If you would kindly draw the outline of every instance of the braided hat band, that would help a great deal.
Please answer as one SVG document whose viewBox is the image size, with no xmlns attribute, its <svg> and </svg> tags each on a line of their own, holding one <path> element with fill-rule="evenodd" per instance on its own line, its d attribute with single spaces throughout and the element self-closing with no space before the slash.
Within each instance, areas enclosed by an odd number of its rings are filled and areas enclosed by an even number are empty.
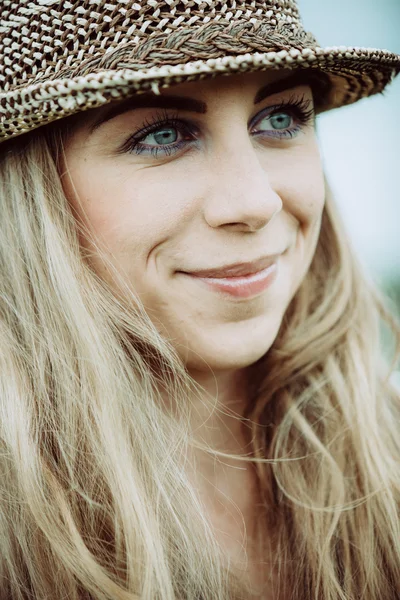
<svg viewBox="0 0 400 600">
<path fill-rule="evenodd" d="M 0 13 L 0 142 L 15 137 L 61 118 L 142 92 L 160 93 L 158 89 L 178 83 L 234 73 L 273 69 L 308 69 L 329 77 L 331 87 L 320 110 L 327 110 L 355 102 L 361 98 L 381 92 L 400 71 L 400 56 L 385 50 L 354 47 L 320 47 L 313 35 L 303 29 L 296 0 L 1 0 Z"/>
</svg>

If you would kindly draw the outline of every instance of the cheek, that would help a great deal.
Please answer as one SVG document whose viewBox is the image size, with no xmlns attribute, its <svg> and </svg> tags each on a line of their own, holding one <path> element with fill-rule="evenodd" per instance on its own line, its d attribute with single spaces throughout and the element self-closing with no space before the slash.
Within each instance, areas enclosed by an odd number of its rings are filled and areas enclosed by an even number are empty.
<svg viewBox="0 0 400 600">
<path fill-rule="evenodd" d="M 297 184 L 295 189 L 288 190 L 288 212 L 296 219 L 298 228 L 296 245 L 297 251 L 297 259 L 303 267 L 299 272 L 304 274 L 311 262 L 315 251 L 319 236 L 321 224 L 322 215 L 325 203 L 325 182 L 322 170 L 315 168 L 304 169 L 296 180 Z"/>
<path fill-rule="evenodd" d="M 284 209 L 287 214 L 298 221 L 298 226 L 305 232 L 318 226 L 320 221 L 325 202 L 325 181 L 318 147 L 315 141 L 304 147 L 296 149 L 285 164 L 276 165 L 274 186 L 277 192 L 283 200 Z"/>
<path fill-rule="evenodd" d="M 116 256 L 134 251 L 130 258 L 137 255 L 146 256 L 155 247 L 183 228 L 190 219 L 194 204 L 189 201 L 190 188 L 182 180 L 178 186 L 175 181 L 168 184 L 168 179 L 160 172 L 152 177 L 147 169 L 138 170 L 131 167 L 120 169 L 101 169 L 86 164 L 84 168 L 70 168 L 70 177 L 65 179 L 64 188 L 71 204 L 81 219 L 89 226 L 90 230 L 108 250 Z"/>
<path fill-rule="evenodd" d="M 283 201 L 284 217 L 291 222 L 290 228 L 295 232 L 289 263 L 291 273 L 290 278 L 291 283 L 290 298 L 294 295 L 301 283 L 312 261 L 319 238 L 322 216 L 325 203 L 325 180 L 318 148 L 315 143 L 304 147 L 296 149 L 285 164 L 276 162 L 273 178 L 275 189 Z"/>
</svg>

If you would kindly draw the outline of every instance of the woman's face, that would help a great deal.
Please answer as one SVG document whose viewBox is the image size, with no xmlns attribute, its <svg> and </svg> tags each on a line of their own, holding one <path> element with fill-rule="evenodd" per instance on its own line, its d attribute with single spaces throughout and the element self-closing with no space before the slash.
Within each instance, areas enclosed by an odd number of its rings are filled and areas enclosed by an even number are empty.
<svg viewBox="0 0 400 600">
<path fill-rule="evenodd" d="M 263 71 L 182 84 L 161 90 L 161 95 L 138 95 L 130 100 L 82 113 L 80 122 L 66 144 L 64 189 L 77 214 L 99 238 L 112 262 L 139 296 L 156 327 L 176 348 L 190 370 L 228 370 L 249 366 L 267 352 L 276 337 L 285 311 L 308 270 L 318 240 L 325 195 L 324 180 L 314 126 L 312 91 L 307 83 L 290 83 L 290 73 Z M 194 275 L 200 271 L 211 271 L 239 263 L 261 263 L 252 265 L 257 272 L 268 266 L 268 256 L 274 264 L 272 278 L 262 274 L 232 279 L 234 272 Z M 92 263 L 97 272 L 114 286 L 113 278 L 105 268 L 99 254 L 87 243 L 93 253 Z"/>
</svg>

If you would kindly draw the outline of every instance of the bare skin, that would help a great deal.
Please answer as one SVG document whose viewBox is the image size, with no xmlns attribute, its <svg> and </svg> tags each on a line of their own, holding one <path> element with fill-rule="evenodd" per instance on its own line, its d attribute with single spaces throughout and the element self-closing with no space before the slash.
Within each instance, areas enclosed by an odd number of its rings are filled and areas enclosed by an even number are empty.
<svg viewBox="0 0 400 600">
<path fill-rule="evenodd" d="M 257 507 L 261 504 L 254 465 L 248 462 L 239 461 L 233 458 L 214 456 L 200 452 L 194 452 L 190 462 L 192 469 L 189 473 L 203 503 L 218 540 L 225 554 L 251 592 L 251 600 L 285 600 L 281 590 L 277 593 L 278 583 L 270 565 L 273 561 L 273 545 L 267 547 L 261 556 L 258 551 L 257 536 L 259 525 Z M 204 409 L 204 422 L 198 427 L 200 441 L 216 450 L 232 455 L 247 455 L 250 451 L 251 432 L 249 427 L 242 427 L 240 416 L 245 392 L 238 383 L 236 388 L 224 402 L 229 416 L 213 414 Z M 264 545 L 267 541 L 263 535 Z"/>
<path fill-rule="evenodd" d="M 325 196 L 323 173 L 313 119 L 301 123 L 297 112 L 282 106 L 299 99 L 313 108 L 312 90 L 307 83 L 266 96 L 256 105 L 254 101 L 259 88 L 289 76 L 284 72 L 266 71 L 180 84 L 161 91 L 161 97 L 182 96 L 205 103 L 208 110 L 198 113 L 186 109 L 158 108 L 145 105 L 110 118 L 91 132 L 90 127 L 109 110 L 107 106 L 87 112 L 66 146 L 63 183 L 67 196 L 79 216 L 99 239 L 113 263 L 140 297 L 156 327 L 173 343 L 191 374 L 204 388 L 204 398 L 193 398 L 192 427 L 198 438 L 215 450 L 241 454 L 248 451 L 248 441 L 239 422 L 247 400 L 244 377 L 247 368 L 268 352 L 278 333 L 285 311 L 307 272 L 317 244 Z M 206 505 L 217 536 L 234 562 L 243 560 L 242 544 L 245 531 L 250 546 L 257 500 L 253 467 L 233 460 L 214 460 L 200 453 L 195 458 L 194 482 Z M 182 273 L 251 261 L 277 253 L 278 275 L 273 285 L 250 298 L 237 298 L 216 291 L 197 279 Z M 127 148 L 127 139 L 143 129 L 143 125 L 168 116 L 177 120 L 140 137 L 141 154 Z M 115 284 L 93 247 L 93 266 L 111 285 Z M 254 563 L 246 570 L 256 587 L 260 585 L 260 568 Z M 219 412 L 211 410 L 207 395 L 215 397 L 217 391 Z M 178 120 L 190 124 L 192 133 L 181 129 Z"/>
</svg>

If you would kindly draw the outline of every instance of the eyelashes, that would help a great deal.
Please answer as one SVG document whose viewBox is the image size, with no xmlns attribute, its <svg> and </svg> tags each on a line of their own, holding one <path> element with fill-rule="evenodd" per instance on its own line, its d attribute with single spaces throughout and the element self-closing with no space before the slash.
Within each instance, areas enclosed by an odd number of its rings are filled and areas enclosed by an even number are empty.
<svg viewBox="0 0 400 600">
<path fill-rule="evenodd" d="M 304 96 L 300 97 L 292 95 L 289 99 L 278 104 L 263 110 L 260 114 L 265 114 L 265 116 L 273 116 L 282 113 L 287 113 L 296 118 L 298 122 L 298 125 L 306 126 L 315 120 L 315 112 L 312 100 Z"/>
<path fill-rule="evenodd" d="M 141 129 L 129 137 L 118 153 L 122 154 L 127 153 L 141 154 L 147 151 L 156 156 L 161 151 L 168 155 L 176 152 L 186 143 L 195 140 L 195 136 L 199 133 L 198 129 L 192 124 L 178 118 L 178 113 L 170 115 L 164 108 L 162 112 L 156 112 L 151 121 L 145 119 Z M 176 143 L 154 147 L 144 144 L 140 144 L 140 141 L 149 135 L 163 129 L 175 129 L 186 136 L 187 140 Z"/>
<path fill-rule="evenodd" d="M 178 117 L 178 113 L 172 114 L 163 109 L 153 115 L 151 120 L 145 119 L 141 128 L 127 139 L 123 146 L 118 150 L 118 154 L 143 154 L 157 157 L 160 153 L 164 156 L 169 156 L 176 153 L 186 145 L 197 141 L 201 131 L 193 124 Z M 256 135 L 275 140 L 281 140 L 293 138 L 302 130 L 315 121 L 315 113 L 312 100 L 304 96 L 300 97 L 293 95 L 288 99 L 263 110 L 252 119 L 252 124 L 276 117 L 288 116 L 296 122 L 294 126 L 282 129 L 273 129 L 265 131 L 256 132 Z M 155 146 L 150 144 L 145 144 L 141 141 L 152 134 L 166 133 L 173 130 L 179 132 L 181 140 Z M 160 140 L 155 143 L 160 144 Z"/>
</svg>

